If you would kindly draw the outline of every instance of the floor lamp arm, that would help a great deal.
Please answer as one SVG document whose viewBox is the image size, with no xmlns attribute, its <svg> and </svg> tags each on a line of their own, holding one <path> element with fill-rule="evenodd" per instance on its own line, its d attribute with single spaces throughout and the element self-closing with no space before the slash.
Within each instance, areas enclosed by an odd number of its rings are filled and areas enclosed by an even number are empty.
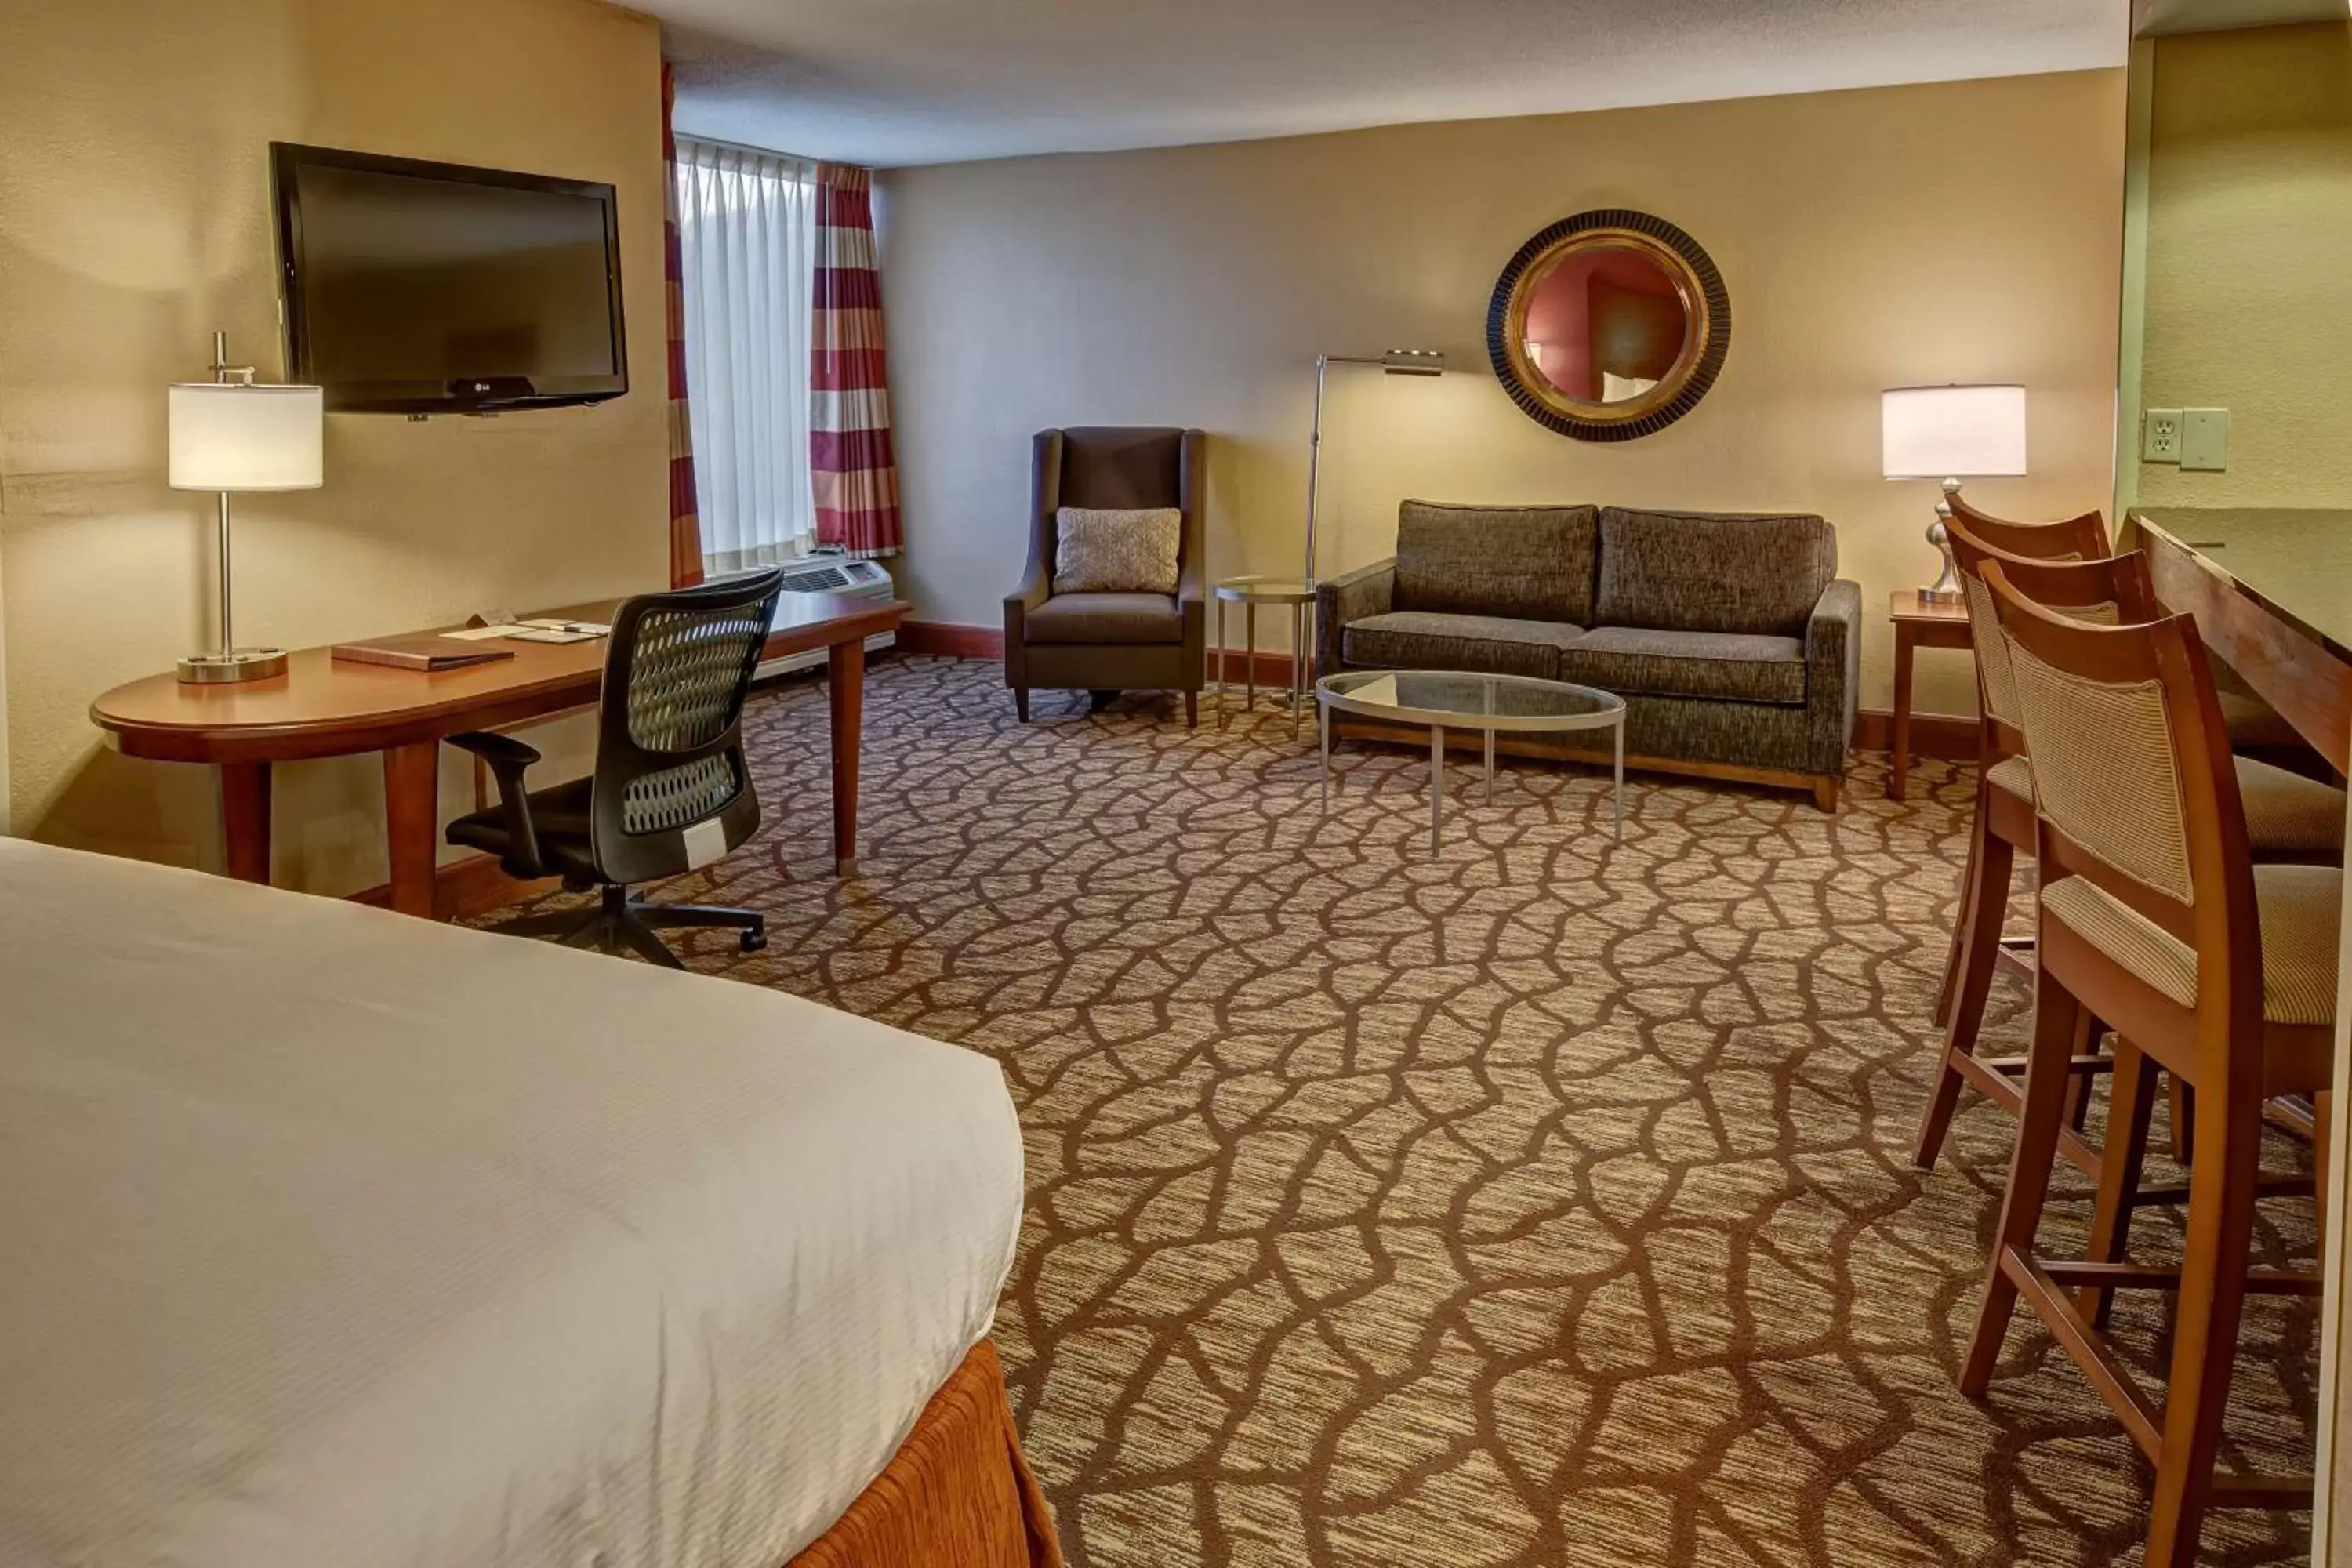
<svg viewBox="0 0 2352 1568">
<path fill-rule="evenodd" d="M 1313 416 L 1310 430 L 1309 481 L 1303 581 L 1311 589 L 1317 581 L 1317 531 L 1322 415 L 1327 374 L 1330 358 L 1329 354 L 1318 354 Z"/>
</svg>

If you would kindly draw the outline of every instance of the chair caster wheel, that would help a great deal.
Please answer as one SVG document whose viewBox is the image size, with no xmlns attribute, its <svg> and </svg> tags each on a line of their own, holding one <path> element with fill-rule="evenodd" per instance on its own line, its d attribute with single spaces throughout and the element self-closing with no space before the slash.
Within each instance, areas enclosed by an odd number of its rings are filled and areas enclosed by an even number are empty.
<svg viewBox="0 0 2352 1568">
<path fill-rule="evenodd" d="M 740 951 L 746 953 L 754 952 L 764 949 L 766 942 L 764 934 L 757 931 L 745 931 L 739 939 Z"/>
</svg>

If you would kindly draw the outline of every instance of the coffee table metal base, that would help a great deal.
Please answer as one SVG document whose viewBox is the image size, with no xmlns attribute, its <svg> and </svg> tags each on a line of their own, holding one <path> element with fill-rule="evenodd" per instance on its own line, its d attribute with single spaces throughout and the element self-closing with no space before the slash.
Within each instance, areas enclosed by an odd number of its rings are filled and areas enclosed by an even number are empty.
<svg viewBox="0 0 2352 1568">
<path fill-rule="evenodd" d="M 1440 852 L 1444 790 L 1445 727 L 1431 725 L 1430 847 L 1433 857 Z M 1624 767 L 1624 731 L 1621 711 L 1618 721 L 1611 725 L 1613 746 L 1612 770 L 1613 843 L 1622 843 Z M 1318 704 L 1321 771 L 1321 814 L 1328 815 L 1331 789 L 1332 709 L 1327 704 Z M 1496 731 L 1484 729 L 1484 798 L 1486 805 L 1493 802 L 1496 768 Z"/>
</svg>

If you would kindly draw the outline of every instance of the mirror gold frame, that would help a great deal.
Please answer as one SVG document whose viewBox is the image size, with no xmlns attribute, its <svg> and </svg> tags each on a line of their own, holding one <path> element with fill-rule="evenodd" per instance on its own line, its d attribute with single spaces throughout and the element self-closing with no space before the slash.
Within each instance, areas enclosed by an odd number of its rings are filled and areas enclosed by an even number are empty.
<svg viewBox="0 0 2352 1568">
<path fill-rule="evenodd" d="M 1496 377 L 1524 413 L 1559 433 L 1585 441 L 1626 441 L 1661 430 L 1691 411 L 1712 386 L 1727 355 L 1731 325 L 1728 295 L 1720 274 L 1704 248 L 1680 228 L 1651 215 L 1612 209 L 1576 214 L 1544 229 L 1523 245 L 1497 279 L 1488 316 L 1488 348 Z M 1528 317 L 1537 287 L 1572 255 L 1601 248 L 1630 250 L 1654 263 L 1674 286 L 1687 325 L 1682 350 L 1659 383 L 1633 398 L 1606 404 L 1570 396 L 1543 375 L 1525 346 Z"/>
</svg>

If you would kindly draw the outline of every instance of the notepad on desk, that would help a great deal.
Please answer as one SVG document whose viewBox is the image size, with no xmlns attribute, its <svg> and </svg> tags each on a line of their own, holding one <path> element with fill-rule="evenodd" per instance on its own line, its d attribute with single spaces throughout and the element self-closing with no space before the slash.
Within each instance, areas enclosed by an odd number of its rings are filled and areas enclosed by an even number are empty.
<svg viewBox="0 0 2352 1568">
<path fill-rule="evenodd" d="M 513 650 L 474 644 L 452 647 L 446 637 L 427 635 L 393 637 L 335 645 L 331 651 L 334 660 L 431 672 L 513 658 Z"/>
<path fill-rule="evenodd" d="M 543 644 L 571 644 L 609 636 L 610 626 L 606 624 L 549 618 L 536 618 L 519 621 L 496 622 L 438 634 L 445 639 L 471 642 L 492 639 L 512 640 Z"/>
</svg>

